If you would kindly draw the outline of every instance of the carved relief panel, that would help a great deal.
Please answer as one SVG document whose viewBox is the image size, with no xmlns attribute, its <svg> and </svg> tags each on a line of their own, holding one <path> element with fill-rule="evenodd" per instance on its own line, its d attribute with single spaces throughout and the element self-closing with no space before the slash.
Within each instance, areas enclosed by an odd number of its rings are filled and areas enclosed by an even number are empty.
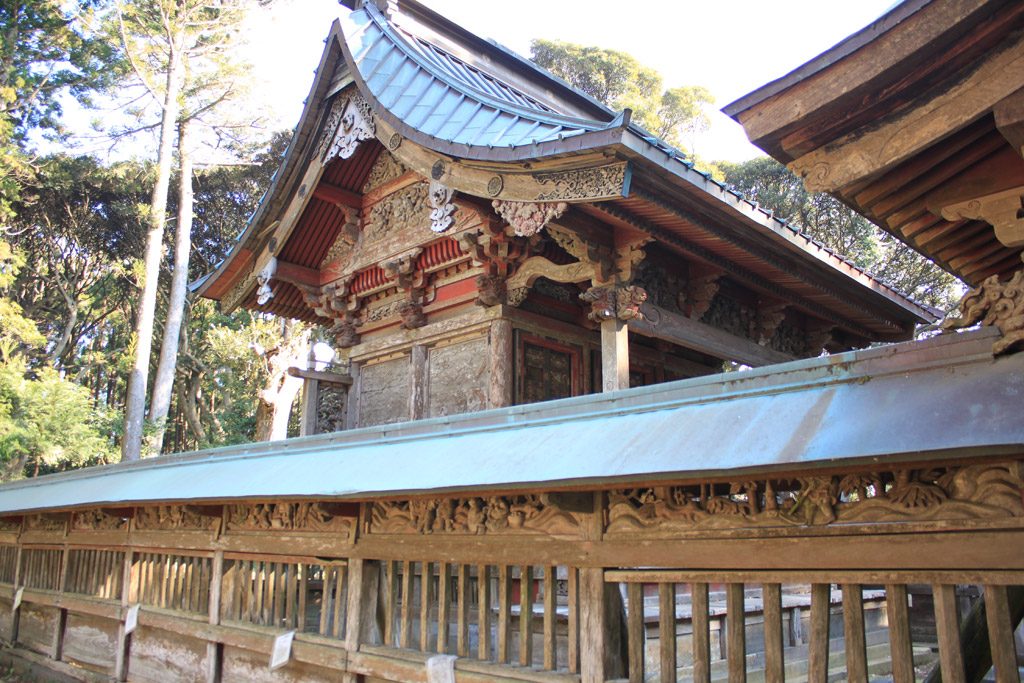
<svg viewBox="0 0 1024 683">
<path fill-rule="evenodd" d="M 536 495 L 425 499 L 415 499 L 410 501 L 378 502 L 373 504 L 367 527 L 368 533 L 385 534 L 491 535 L 504 534 L 533 534 L 560 537 L 576 537 L 580 534 L 581 514 L 567 511 L 554 504 L 545 494 Z"/>
<path fill-rule="evenodd" d="M 823 475 L 784 480 L 755 480 L 685 486 L 673 486 L 609 491 L 604 517 L 608 537 L 653 534 L 657 536 L 716 529 L 727 530 L 833 526 L 849 524 L 983 520 L 1024 517 L 1024 465 L 1020 461 L 1000 464 L 852 474 L 845 476 Z"/>
</svg>

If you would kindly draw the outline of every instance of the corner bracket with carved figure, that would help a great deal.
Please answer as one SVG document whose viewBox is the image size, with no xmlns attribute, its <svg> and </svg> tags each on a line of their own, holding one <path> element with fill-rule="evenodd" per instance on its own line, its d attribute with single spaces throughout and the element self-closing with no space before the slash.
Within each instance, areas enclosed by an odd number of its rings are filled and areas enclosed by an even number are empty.
<svg viewBox="0 0 1024 683">
<path fill-rule="evenodd" d="M 960 317 L 946 319 L 942 324 L 942 330 L 951 330 L 965 328 L 979 323 L 984 326 L 996 326 L 1004 336 L 993 344 L 993 355 L 999 355 L 1014 350 L 1024 344 L 1024 269 L 1016 271 L 1009 281 L 1000 281 L 997 275 L 990 276 L 978 287 L 968 292 L 959 303 Z"/>
</svg>

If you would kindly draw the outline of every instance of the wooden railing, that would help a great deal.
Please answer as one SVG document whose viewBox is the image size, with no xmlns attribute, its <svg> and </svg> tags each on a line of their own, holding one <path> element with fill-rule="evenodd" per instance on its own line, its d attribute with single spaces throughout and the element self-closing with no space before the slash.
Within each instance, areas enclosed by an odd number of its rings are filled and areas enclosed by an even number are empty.
<svg viewBox="0 0 1024 683">
<path fill-rule="evenodd" d="M 14 645 L 6 654 L 75 676 L 122 680 L 320 680 L 359 675 L 393 681 L 427 681 L 427 666 L 449 668 L 454 680 L 478 682 L 721 681 L 861 681 L 880 674 L 896 681 L 981 681 L 993 667 L 995 681 L 1018 683 L 1021 654 L 1013 635 L 1024 614 L 1024 466 L 1010 461 L 969 464 L 931 463 L 906 471 L 816 473 L 814 477 L 779 474 L 757 480 L 685 482 L 670 486 L 563 493 L 490 493 L 423 499 L 362 501 L 357 505 L 318 501 L 266 502 L 97 509 L 0 518 L 0 636 Z M 268 667 L 276 638 L 295 632 L 287 663 L 275 672 Z M 138 606 L 138 627 L 128 633 L 134 606 Z"/>
</svg>

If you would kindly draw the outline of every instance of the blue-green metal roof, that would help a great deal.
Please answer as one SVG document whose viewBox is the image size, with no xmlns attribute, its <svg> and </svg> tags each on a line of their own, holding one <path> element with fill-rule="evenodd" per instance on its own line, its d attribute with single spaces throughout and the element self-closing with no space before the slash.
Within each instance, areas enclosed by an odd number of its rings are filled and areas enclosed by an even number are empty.
<svg viewBox="0 0 1024 683">
<path fill-rule="evenodd" d="M 591 120 L 558 114 L 535 98 L 457 58 L 439 47 L 397 29 L 370 3 L 363 8 L 340 18 L 347 56 L 355 67 L 357 81 L 396 119 L 418 132 L 444 142 L 480 147 L 513 147 L 562 140 L 588 132 L 617 127 L 614 122 Z"/>
<path fill-rule="evenodd" d="M 1024 394 L 1024 352 L 993 359 L 990 347 L 999 334 L 993 327 L 978 331 L 777 365 L 764 368 L 597 395 L 274 442 L 244 445 L 51 475 L 0 486 L 0 514 L 97 505 L 300 497 L 364 499 L 420 492 L 458 492 L 612 485 L 631 481 L 678 480 L 732 476 L 743 472 L 789 472 L 857 465 L 886 467 L 923 460 L 1017 455 L 1024 450 L 1024 425 L 1019 400 Z"/>
</svg>

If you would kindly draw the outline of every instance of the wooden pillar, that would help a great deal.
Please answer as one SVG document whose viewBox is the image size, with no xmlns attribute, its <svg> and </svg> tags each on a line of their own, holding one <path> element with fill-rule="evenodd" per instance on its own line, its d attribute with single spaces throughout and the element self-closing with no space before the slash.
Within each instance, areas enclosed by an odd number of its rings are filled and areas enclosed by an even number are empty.
<svg viewBox="0 0 1024 683">
<path fill-rule="evenodd" d="M 354 362 L 350 362 L 350 374 L 352 378 L 352 382 L 346 404 L 346 429 L 356 429 L 359 425 L 359 409 L 361 389 L 360 370 L 360 365 Z"/>
<path fill-rule="evenodd" d="M 301 402 L 300 421 L 300 436 L 306 436 L 317 434 L 318 426 L 319 380 L 308 377 L 304 379 Z"/>
<path fill-rule="evenodd" d="M 605 588 L 602 568 L 580 568 L 579 573 L 579 597 L 580 643 L 579 647 L 581 683 L 603 683 L 606 679 L 605 655 L 607 648 L 607 625 L 605 603 Z"/>
<path fill-rule="evenodd" d="M 425 416 L 427 400 L 426 394 L 427 388 L 427 374 L 428 370 L 427 357 L 428 353 L 426 345 L 414 345 L 411 350 L 411 368 L 409 415 L 409 419 L 414 420 L 421 419 Z"/>
<path fill-rule="evenodd" d="M 209 623 L 215 626 L 220 623 L 224 559 L 224 550 L 216 550 L 213 555 L 209 590 L 208 615 Z M 221 679 L 223 648 L 222 644 L 214 642 L 207 642 L 207 664 L 206 679 L 207 683 L 218 683 Z"/>
<path fill-rule="evenodd" d="M 67 608 L 60 607 L 58 610 L 58 617 L 52 639 L 50 657 L 56 661 L 60 661 L 62 657 L 64 633 L 66 628 L 67 620 Z M 66 589 L 69 564 L 69 555 L 70 551 L 69 547 L 65 545 L 62 552 L 59 574 L 59 581 L 57 589 L 60 594 L 64 593 Z"/>
<path fill-rule="evenodd" d="M 348 593 L 346 606 L 345 647 L 349 652 L 357 652 L 362 643 L 370 644 L 380 642 L 381 630 L 376 620 L 380 573 L 378 563 L 360 558 L 354 558 L 349 561 Z M 343 680 L 347 683 L 355 683 L 358 677 L 355 673 L 348 672 L 343 675 Z M 403 597 L 403 605 L 411 603 L 411 596 L 406 593 Z M 411 568 L 407 563 L 406 572 Z"/>
<path fill-rule="evenodd" d="M 509 406 L 513 404 L 513 334 L 512 325 L 509 320 L 495 320 L 490 324 L 489 339 L 489 387 L 488 408 L 494 408 Z"/>
<path fill-rule="evenodd" d="M 121 609 L 121 622 L 118 627 L 117 646 L 115 665 L 115 681 L 126 681 L 128 674 L 128 666 L 130 655 L 131 634 L 126 634 L 123 620 L 125 612 L 133 599 L 138 600 L 139 598 L 132 595 L 134 559 L 132 550 L 126 550 L 124 554 L 124 561 L 122 571 Z"/>
<path fill-rule="evenodd" d="M 625 322 L 617 318 L 601 320 L 602 391 L 606 392 L 629 388 L 629 365 L 628 328 Z"/>
</svg>

